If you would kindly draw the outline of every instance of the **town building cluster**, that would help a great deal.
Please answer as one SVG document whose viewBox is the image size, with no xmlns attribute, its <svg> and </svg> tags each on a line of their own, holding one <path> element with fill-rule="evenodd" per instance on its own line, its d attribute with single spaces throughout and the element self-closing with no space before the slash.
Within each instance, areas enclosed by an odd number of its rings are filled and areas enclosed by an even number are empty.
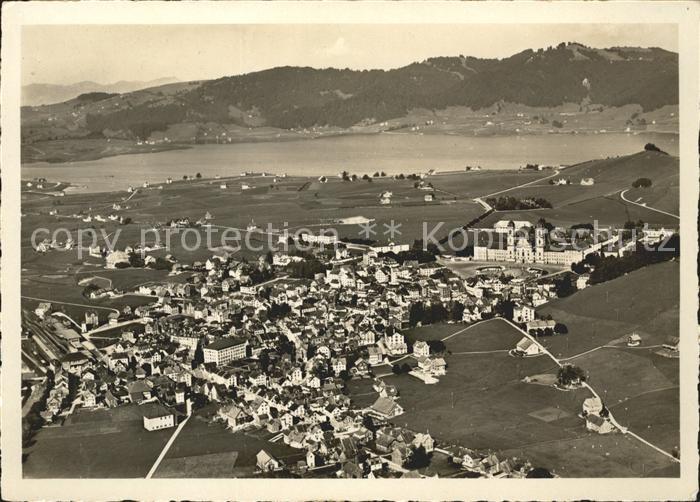
<svg viewBox="0 0 700 502">
<path fill-rule="evenodd" d="M 557 296 L 557 283 L 535 267 L 519 266 L 523 273 L 510 276 L 505 265 L 486 264 L 469 277 L 462 277 L 428 254 L 403 245 L 328 248 L 327 237 L 303 239 L 317 245 L 310 251 L 271 252 L 251 261 L 235 259 L 233 254 L 220 250 L 205 261 L 185 265 L 165 259 L 176 275 L 164 282 L 148 283 L 118 294 L 151 298 L 151 303 L 110 313 L 105 324 L 95 312 L 87 312 L 79 324 L 42 301 L 34 312 L 42 322 L 63 323 L 61 340 L 46 341 L 58 347 L 65 342 L 65 353 L 52 363 L 48 399 L 41 417 L 50 422 L 65 418 L 77 408 L 118 408 L 128 405 L 142 406 L 143 426 L 148 432 L 172 427 L 204 406 L 216 411 L 207 415 L 233 431 L 265 431 L 271 442 L 281 442 L 300 453 L 292 461 L 278 458 L 265 448 L 257 454 L 257 468 L 260 473 L 281 470 L 347 477 L 415 476 L 421 457 L 435 451 L 450 458 L 453 464 L 481 476 L 522 476 L 527 470 L 524 463 L 447 444 L 438 445 L 428 432 L 399 427 L 396 418 L 405 413 L 398 390 L 384 378 L 402 372 L 427 384 L 436 384 L 448 371 L 444 344 L 406 337 L 406 328 L 437 322 L 476 322 L 500 315 L 519 325 L 525 335 L 509 353 L 515 357 L 538 357 L 545 352 L 537 337 L 566 333 L 566 327 L 552 319 L 538 316 L 536 308 Z M 475 249 L 475 260 L 556 263 L 565 271 L 571 251 L 547 251 L 543 226 L 532 228 L 533 246 L 528 239 L 515 241 L 515 228 L 528 228 L 528 222 L 497 222 L 492 233 L 506 236 L 506 249 Z M 610 427 L 597 403 L 587 400 L 583 413 L 588 429 L 606 433 Z M 358 406 L 352 388 L 372 389 L 373 399 Z M 588 276 L 582 273 L 575 282 L 578 289 L 587 287 Z M 677 343 L 662 349 L 677 354 Z M 153 256 L 142 253 L 144 264 Z M 126 261 L 134 253 L 124 251 Z M 65 328 L 72 323 L 78 331 Z"/>
<path fill-rule="evenodd" d="M 425 263 L 399 258 L 393 251 L 406 252 L 406 247 L 392 248 L 389 254 L 370 249 L 332 266 L 333 251 L 320 246 L 312 255 L 276 253 L 252 262 L 238 261 L 220 252 L 204 262 L 187 266 L 191 274 L 174 282 L 145 284 L 128 293 L 154 298 L 153 303 L 111 314 L 108 324 L 99 327 L 96 314 L 88 311 L 82 324 L 83 335 L 96 334 L 95 330 L 109 330 L 116 339 L 99 350 L 81 350 L 79 341 L 55 368 L 57 381 L 74 381 L 74 389 L 61 382 L 55 397 L 61 404 L 46 411 L 47 420 L 63 417 L 77 407 L 115 407 L 130 404 L 151 405 L 143 420 L 147 431 L 175 426 L 181 418 L 210 403 L 217 407 L 214 417 L 232 430 L 264 430 L 302 454 L 304 461 L 290 466 L 267 451 L 259 453 L 258 468 L 261 472 L 277 469 L 306 470 L 336 467 L 335 475 L 346 477 L 376 477 L 388 472 L 404 474 L 419 446 L 429 453 L 437 446 L 430 434 L 396 427 L 392 420 L 404 412 L 397 389 L 383 380 L 402 362 L 409 362 L 410 375 L 432 385 L 449 371 L 441 349 L 436 350 L 426 341 L 406 339 L 404 329 L 427 321 L 418 314 L 436 306 L 444 321 L 471 322 L 497 315 L 497 305 L 505 299 L 516 301 L 525 322 L 535 320 L 532 306 L 554 295 L 551 286 L 495 275 L 479 275 L 466 280 L 434 261 Z M 489 454 L 459 451 L 455 463 L 480 475 L 524 475 L 521 471 Z M 347 389 L 352 381 L 367 382 L 376 393 L 376 400 L 358 408 Z M 298 277 L 284 265 L 297 263 L 311 259 L 326 264 L 321 271 Z M 48 316 L 52 305 L 42 304 L 41 316 Z"/>
</svg>

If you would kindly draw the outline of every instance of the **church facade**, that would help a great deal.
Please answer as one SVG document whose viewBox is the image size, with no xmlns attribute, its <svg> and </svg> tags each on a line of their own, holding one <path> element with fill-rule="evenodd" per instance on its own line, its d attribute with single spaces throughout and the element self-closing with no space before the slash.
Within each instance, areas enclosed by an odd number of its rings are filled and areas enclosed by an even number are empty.
<svg viewBox="0 0 700 502">
<path fill-rule="evenodd" d="M 529 233 L 525 236 L 520 232 L 516 232 L 515 225 L 510 221 L 504 233 L 494 231 L 490 229 L 485 232 L 489 238 L 485 241 L 477 242 L 474 247 L 474 260 L 481 261 L 487 261 L 525 263 L 552 264 L 567 266 L 581 261 L 588 254 L 597 250 L 601 245 L 592 246 L 585 249 L 577 249 L 570 245 L 564 245 L 559 249 L 553 249 L 547 245 L 547 230 L 539 224 L 534 230 L 534 242 L 530 240 Z M 505 243 L 502 237 L 503 233 L 506 237 Z"/>
</svg>

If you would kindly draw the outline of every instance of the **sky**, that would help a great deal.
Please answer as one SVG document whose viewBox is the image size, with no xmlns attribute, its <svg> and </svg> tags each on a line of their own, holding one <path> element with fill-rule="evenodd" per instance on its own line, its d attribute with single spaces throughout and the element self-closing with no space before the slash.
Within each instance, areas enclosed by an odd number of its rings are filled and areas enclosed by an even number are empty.
<svg viewBox="0 0 700 502">
<path fill-rule="evenodd" d="M 34 83 L 69 84 L 88 80 L 104 84 L 120 81 L 147 81 L 171 76 L 183 81 L 215 78 L 246 73 L 284 65 L 362 69 L 390 69 L 435 56 L 465 56 L 503 58 L 529 48 L 535 49 L 575 41 L 593 47 L 629 46 L 658 47 L 677 52 L 678 39 L 675 25 L 655 24 L 561 24 L 529 25 L 519 24 L 497 25 L 456 24 L 412 25 L 342 25 L 68 25 L 24 26 L 22 34 L 22 85 Z"/>
</svg>

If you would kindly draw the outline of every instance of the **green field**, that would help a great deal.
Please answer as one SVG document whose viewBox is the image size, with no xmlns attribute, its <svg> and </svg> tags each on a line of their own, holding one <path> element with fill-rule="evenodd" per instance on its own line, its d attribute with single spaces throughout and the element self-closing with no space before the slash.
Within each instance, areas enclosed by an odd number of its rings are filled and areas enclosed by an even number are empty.
<svg viewBox="0 0 700 502">
<path fill-rule="evenodd" d="M 567 168 L 561 171 L 560 177 L 570 180 L 571 184 L 562 186 L 550 185 L 546 182 L 538 185 L 534 190 L 531 186 L 511 191 L 507 194 L 517 197 L 538 196 L 546 198 L 556 206 L 574 203 L 611 194 L 627 188 L 632 188 L 632 182 L 637 179 L 643 177 L 651 179 L 654 185 L 661 183 L 678 185 L 679 163 L 678 158 L 654 152 L 645 151 L 632 155 L 608 159 L 585 162 Z M 579 183 L 584 178 L 594 178 L 594 186 L 584 186 Z M 679 203 L 676 199 L 676 210 Z"/>
<path fill-rule="evenodd" d="M 556 336 L 543 339 L 543 343 L 558 357 L 569 357 L 608 343 L 636 332 L 642 337 L 642 346 L 662 344 L 668 335 L 678 336 L 679 328 L 678 321 L 680 262 L 674 261 L 648 266 L 611 281 L 591 286 L 569 297 L 556 299 L 538 308 L 537 312 L 543 316 L 551 314 L 555 320 L 568 326 L 569 334 L 565 336 Z"/>
<path fill-rule="evenodd" d="M 555 300 L 537 310 L 542 315 L 551 314 L 557 321 L 567 324 L 569 335 L 540 339 L 558 357 L 580 356 L 568 360 L 588 372 L 590 381 L 611 408 L 616 418 L 646 439 L 669 451 L 679 445 L 679 410 L 678 397 L 679 371 L 678 360 L 661 357 L 654 353 L 669 335 L 677 336 L 679 329 L 679 296 L 680 262 L 667 262 L 646 267 L 611 281 L 590 287 L 567 298 Z M 624 345 L 625 337 L 633 331 L 642 337 L 642 345 L 633 349 Z"/>
<path fill-rule="evenodd" d="M 132 405 L 108 410 L 91 411 L 78 410 L 62 427 L 48 427 L 41 429 L 35 438 L 35 444 L 25 451 L 27 458 L 23 466 L 23 476 L 30 478 L 144 478 L 174 430 L 168 429 L 148 432 L 144 429 L 138 407 Z"/>
<path fill-rule="evenodd" d="M 542 466 L 557 465 L 555 472 L 562 477 L 578 478 L 615 477 L 625 478 L 648 477 L 676 477 L 680 475 L 679 464 L 673 463 L 662 455 L 630 437 L 617 434 L 613 435 L 599 435 L 585 432 L 581 437 L 574 437 L 570 439 L 528 445 L 526 449 L 512 449 L 503 451 L 503 455 L 518 455 L 524 452 L 534 465 Z"/>
<path fill-rule="evenodd" d="M 384 380 L 398 387 L 405 413 L 395 418 L 394 422 L 417 431 L 428 431 L 441 441 L 474 448 L 500 451 L 505 455 L 521 456 L 565 476 L 582 477 L 591 475 L 625 477 L 651 475 L 655 472 L 673 475 L 669 460 L 648 447 L 621 435 L 601 436 L 586 431 L 584 421 L 577 417 L 584 399 L 591 395 L 585 390 L 563 392 L 550 387 L 521 383 L 522 377 L 556 372 L 556 365 L 546 356 L 525 359 L 509 357 L 505 351 L 514 347 L 523 335 L 503 321 L 497 319 L 475 325 L 446 341 L 448 370 L 437 385 L 426 385 L 410 375 L 390 376 Z M 439 339 L 457 331 L 458 325 L 435 325 L 408 331 L 408 339 Z M 591 377 L 594 388 L 610 374 L 597 367 L 591 370 L 592 375 L 600 370 L 600 376 Z M 637 413 L 629 419 L 640 423 Z M 672 423 L 661 430 L 669 431 L 674 427 Z M 659 373 L 658 382 L 662 382 L 665 377 Z M 610 372 L 614 372 L 615 364 L 610 364 Z M 599 351 L 601 358 L 608 353 Z M 644 430 L 636 431 L 644 437 Z"/>
<path fill-rule="evenodd" d="M 187 475 L 188 459 L 197 463 L 206 462 L 207 455 L 229 453 L 235 464 L 223 467 L 212 461 L 208 466 L 197 465 L 199 477 L 217 477 L 231 474 L 235 477 L 250 477 L 254 472 L 256 461 L 256 455 L 262 448 L 279 459 L 291 463 L 303 458 L 305 452 L 288 447 L 283 441 L 272 443 L 266 440 L 273 435 L 262 431 L 252 433 L 242 432 L 231 433 L 221 423 L 210 423 L 195 414 L 184 427 L 166 455 L 163 462 L 153 477 L 177 477 Z"/>
<path fill-rule="evenodd" d="M 434 176 L 429 179 L 437 189 L 461 198 L 471 199 L 484 196 L 505 189 L 536 181 L 551 175 L 553 171 L 511 170 L 481 170 L 483 171 L 445 173 Z"/>
<path fill-rule="evenodd" d="M 86 312 L 93 311 L 97 314 L 101 321 L 105 321 L 112 309 L 121 309 L 127 305 L 133 308 L 142 305 L 152 303 L 155 299 L 145 297 L 131 296 L 109 299 L 89 299 L 81 294 L 85 286 L 79 286 L 74 278 L 49 279 L 44 276 L 31 276 L 23 275 L 21 283 L 21 291 L 23 296 L 34 298 L 45 299 L 55 302 L 59 301 L 74 304 L 74 305 L 55 303 L 54 308 L 62 310 L 79 323 L 83 319 Z M 41 300 L 23 299 L 24 305 L 33 310 Z M 127 283 L 124 287 L 132 286 L 145 281 L 137 278 L 131 284 Z M 165 274 L 161 273 L 160 277 L 165 277 Z M 126 272 L 125 269 L 118 272 Z"/>
<path fill-rule="evenodd" d="M 571 180 L 571 185 L 549 185 L 547 180 L 524 187 L 510 190 L 501 195 L 519 198 L 541 197 L 552 203 L 553 208 L 527 211 L 498 211 L 485 220 L 486 226 L 502 219 L 536 220 L 542 217 L 556 225 L 568 226 L 578 223 L 588 223 L 595 219 L 602 225 L 620 225 L 629 220 L 641 220 L 653 225 L 678 226 L 677 218 L 652 211 L 646 208 L 627 203 L 620 198 L 620 192 L 629 189 L 625 197 L 633 201 L 646 202 L 650 206 L 675 214 L 679 212 L 679 163 L 678 158 L 654 152 L 642 152 L 634 155 L 586 162 L 564 169 L 555 179 L 564 178 Z M 650 189 L 632 189 L 632 182 L 641 177 L 649 178 L 654 183 Z M 596 181 L 592 186 L 580 186 L 580 179 L 591 177 Z"/>
<path fill-rule="evenodd" d="M 679 329 L 679 287 L 680 263 L 667 262 L 646 267 L 614 280 L 587 288 L 567 298 L 556 300 L 537 310 L 542 315 L 550 314 L 569 328 L 569 335 L 540 339 L 557 356 L 570 357 L 568 361 L 581 367 L 589 374 L 590 383 L 598 391 L 619 421 L 646 439 L 670 452 L 679 445 L 679 371 L 678 360 L 661 357 L 655 353 L 669 335 L 677 336 Z M 624 338 L 633 331 L 643 337 L 641 346 L 627 349 Z"/>
<path fill-rule="evenodd" d="M 144 145 L 138 146 L 134 141 L 114 139 L 67 139 L 52 141 L 41 141 L 34 145 L 25 143 L 21 145 L 22 162 L 44 162 L 55 163 L 73 161 L 93 160 L 110 156 L 141 153 L 151 153 L 176 149 L 188 148 L 188 146 L 168 144 L 156 145 Z"/>
<path fill-rule="evenodd" d="M 144 304 L 143 298 L 127 297 L 117 300 L 93 301 L 82 297 L 83 286 L 76 284 L 81 279 L 95 275 L 110 279 L 114 288 L 130 289 L 147 282 L 185 280 L 184 276 L 172 278 L 162 271 L 135 269 L 105 271 L 104 260 L 88 256 L 86 249 L 80 257 L 77 250 L 35 253 L 30 237 L 35 229 L 44 228 L 48 231 L 38 234 L 40 240 L 65 227 L 76 242 L 83 231 L 83 245 L 115 243 L 117 249 L 139 244 L 144 234 L 146 243 L 168 243 L 165 230 L 153 233 L 153 225 L 186 216 L 194 222 L 209 212 L 214 216 L 210 244 L 206 240 L 206 233 L 201 231 L 202 245 L 192 250 L 197 240 L 192 233 L 171 234 L 168 249 L 152 252 L 156 257 L 171 253 L 182 262 L 205 261 L 222 242 L 222 235 L 227 228 L 245 229 L 252 220 L 261 228 L 288 229 L 291 234 L 303 227 L 312 232 L 333 228 L 343 237 L 364 237 L 361 226 L 340 224 L 337 219 L 360 216 L 376 220 L 370 238 L 382 242 L 390 241 L 410 243 L 441 225 L 434 235 L 439 239 L 481 214 L 484 209 L 471 199 L 487 191 L 500 190 L 541 177 L 542 173 L 481 171 L 472 173 L 451 173 L 428 178 L 436 185 L 436 202 L 423 202 L 424 191 L 414 188 L 414 181 L 374 177 L 372 181 L 343 182 L 337 177 L 330 177 L 327 183 L 320 183 L 314 178 L 291 177 L 283 178 L 241 177 L 226 178 L 228 189 L 218 188 L 223 180 L 176 181 L 162 189 L 140 189 L 133 195 L 122 192 L 92 194 L 75 192 L 59 198 L 24 196 L 21 239 L 23 271 L 22 280 L 22 296 L 59 300 L 88 306 L 64 306 L 69 315 L 81 316 L 90 305 L 114 307 Z M 133 219 L 130 225 L 119 225 L 114 222 L 86 222 L 69 216 L 75 213 L 110 215 L 114 203 L 129 206 L 118 214 Z M 277 237 L 241 232 L 240 236 L 250 238 L 251 244 L 264 250 L 241 249 L 235 256 L 250 259 L 277 244 Z M 393 192 L 392 205 L 379 205 L 379 197 L 384 190 Z M 387 232 L 392 222 L 399 227 L 393 238 Z M 240 189 L 243 182 L 255 186 L 249 190 Z M 65 241 L 68 233 L 57 234 L 59 242 Z M 59 210 L 59 216 L 48 215 L 51 209 Z M 94 242 L 89 229 L 94 229 L 98 238 Z M 109 310 L 97 310 L 105 317 Z M 234 240 L 223 243 L 235 245 Z"/>
<path fill-rule="evenodd" d="M 655 181 L 651 187 L 647 188 L 631 188 L 625 195 L 629 200 L 641 203 L 645 203 L 652 207 L 675 214 L 679 214 L 679 172 L 676 175 L 667 177 L 663 179 Z"/>
<path fill-rule="evenodd" d="M 611 410 L 618 421 L 636 432 L 649 441 L 670 452 L 679 446 L 679 432 L 680 428 L 679 411 L 679 393 L 677 388 L 653 391 L 638 396 L 630 400 L 611 406 Z"/>
</svg>

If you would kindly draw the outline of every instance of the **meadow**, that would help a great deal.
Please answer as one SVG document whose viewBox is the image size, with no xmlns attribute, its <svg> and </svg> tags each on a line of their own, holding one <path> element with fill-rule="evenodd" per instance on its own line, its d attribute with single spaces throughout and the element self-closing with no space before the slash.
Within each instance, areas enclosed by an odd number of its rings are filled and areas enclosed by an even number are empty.
<svg viewBox="0 0 700 502">
<path fill-rule="evenodd" d="M 585 390 L 562 392 L 551 387 L 522 383 L 523 377 L 539 374 L 555 374 L 558 367 L 546 356 L 531 358 L 512 358 L 505 351 L 514 347 L 522 335 L 503 321 L 495 319 L 477 324 L 446 340 L 448 372 L 435 386 L 428 386 L 409 375 L 389 376 L 384 380 L 397 386 L 405 413 L 392 420 L 396 423 L 419 431 L 428 431 L 440 441 L 499 452 L 504 456 L 524 457 L 559 474 L 572 477 L 601 476 L 633 477 L 655 475 L 674 475 L 669 459 L 640 443 L 618 434 L 603 436 L 586 431 L 584 422 L 578 416 L 583 400 L 591 395 Z M 606 351 L 593 352 L 604 363 L 590 368 L 593 387 L 614 381 L 620 393 L 629 388 L 629 395 L 648 382 L 662 383 L 662 378 L 641 368 L 641 372 L 622 378 Z M 631 400 L 626 402 L 630 411 L 620 415 L 623 422 L 640 427 L 637 432 L 651 440 L 674 431 L 673 418 L 662 418 L 655 434 L 649 434 L 642 411 L 644 403 Z M 407 332 L 408 339 L 441 339 L 460 331 L 460 325 L 444 324 L 413 329 Z M 661 406 L 649 420 L 660 417 L 669 406 Z M 667 438 L 659 444 L 669 445 L 675 440 Z"/>
<path fill-rule="evenodd" d="M 344 182 L 336 177 L 323 184 L 314 178 L 293 177 L 279 178 L 245 176 L 216 180 L 209 179 L 181 180 L 156 188 L 140 189 L 134 194 L 119 192 L 90 194 L 74 193 L 61 197 L 24 197 L 21 242 L 23 267 L 22 296 L 46 299 L 54 299 L 87 306 L 64 305 L 69 314 L 80 316 L 93 304 L 101 315 L 107 316 L 110 307 L 135 306 L 145 303 L 148 299 L 128 297 L 108 301 L 90 300 L 82 296 L 83 287 L 77 284 L 80 279 L 95 276 L 108 278 L 116 289 L 129 289 L 148 282 L 186 280 L 186 275 L 174 278 L 163 271 L 139 269 L 105 270 L 103 259 L 88 256 L 86 248 L 80 256 L 78 250 L 37 253 L 33 250 L 32 233 L 42 227 L 38 241 L 55 233 L 59 242 L 65 241 L 69 235 L 77 242 L 82 231 L 84 246 L 114 244 L 117 249 L 139 244 L 145 235 L 145 243 L 169 244 L 169 248 L 151 253 L 158 257 L 170 253 L 183 262 L 206 261 L 221 244 L 245 244 L 239 241 L 221 241 L 226 228 L 239 229 L 239 234 L 227 233 L 228 237 L 247 238 L 256 249 L 243 248 L 235 252 L 237 257 L 252 259 L 276 244 L 278 238 L 258 233 L 249 234 L 244 230 L 252 221 L 261 229 L 273 228 L 293 233 L 302 228 L 318 233 L 323 229 L 335 228 L 341 237 L 362 238 L 360 225 L 343 224 L 341 219 L 358 216 L 375 220 L 370 238 L 385 243 L 390 241 L 410 243 L 423 237 L 424 231 L 430 233 L 435 225 L 441 225 L 435 236 L 441 239 L 453 228 L 461 226 L 483 212 L 482 207 L 468 199 L 455 200 L 455 196 L 438 191 L 436 202 L 426 203 L 423 199 L 425 191 L 414 188 L 414 180 L 385 178 Z M 207 246 L 206 233 L 200 233 L 203 245 L 195 248 L 196 239 L 193 233 L 171 234 L 170 241 L 163 229 L 156 233 L 153 228 L 174 218 L 186 217 L 195 222 L 208 212 L 212 215 L 211 245 Z M 492 172 L 462 173 L 461 178 L 478 181 L 478 190 L 506 188 L 520 174 L 503 172 L 498 177 Z M 106 216 L 114 212 L 113 203 L 125 207 L 117 213 L 133 222 L 121 226 L 115 222 L 86 222 L 69 216 L 76 213 Z M 385 190 L 393 192 L 392 205 L 379 205 L 379 197 Z M 392 236 L 388 230 L 392 222 L 399 231 Z M 48 215 L 52 209 L 58 210 L 58 215 Z M 244 182 L 253 188 L 242 190 Z"/>
<path fill-rule="evenodd" d="M 612 342 L 635 332 L 642 337 L 642 346 L 660 345 L 669 335 L 678 336 L 678 312 L 680 289 L 680 262 L 672 261 L 645 267 L 613 280 L 588 287 L 568 297 L 556 299 L 538 308 L 537 313 L 541 316 L 551 315 L 558 322 L 564 323 L 568 327 L 569 335 L 543 338 L 542 342 L 556 357 L 569 357 Z"/>
<path fill-rule="evenodd" d="M 273 435 L 264 431 L 247 432 L 239 431 L 234 433 L 226 429 L 222 423 L 208 422 L 202 417 L 195 413 L 184 427 L 164 458 L 163 462 L 153 477 L 173 477 L 186 476 L 189 464 L 193 461 L 198 464 L 205 464 L 196 466 L 198 477 L 217 477 L 225 475 L 236 477 L 250 477 L 255 469 L 257 454 L 262 448 L 279 459 L 291 464 L 304 457 L 305 453 L 287 446 L 283 441 L 272 443 L 266 440 Z M 228 454 L 228 461 L 233 460 L 233 465 L 221 466 L 214 462 L 207 462 L 207 456 L 217 455 Z"/>
<path fill-rule="evenodd" d="M 665 262 L 640 269 L 611 281 L 589 287 L 569 297 L 555 300 L 537 310 L 540 315 L 552 315 L 554 319 L 567 325 L 569 334 L 539 339 L 553 353 L 587 372 L 591 384 L 596 388 L 621 424 L 626 425 L 646 439 L 670 452 L 679 445 L 679 360 L 661 357 L 656 352 L 669 336 L 679 336 L 679 296 L 680 264 L 676 262 Z M 640 334 L 642 341 L 640 347 L 626 348 L 626 337 L 633 332 Z"/>
<path fill-rule="evenodd" d="M 144 429 L 139 406 L 131 405 L 114 409 L 94 411 L 78 410 L 61 427 L 45 427 L 40 430 L 35 439 L 35 444 L 25 451 L 26 459 L 23 465 L 23 476 L 30 478 L 144 478 L 172 434 L 173 428 L 150 432 Z"/>
<path fill-rule="evenodd" d="M 679 158 L 655 152 L 645 151 L 634 155 L 586 162 L 566 168 L 555 179 L 570 179 L 571 185 L 550 185 L 547 180 L 507 191 L 503 195 L 521 199 L 535 197 L 541 197 L 552 203 L 554 208 L 524 211 L 497 211 L 484 220 L 486 226 L 502 219 L 514 219 L 536 221 L 543 218 L 555 225 L 568 226 L 578 223 L 590 223 L 597 219 L 599 224 L 621 226 L 627 221 L 643 221 L 656 226 L 678 227 L 678 218 L 625 202 L 620 196 L 620 191 L 627 190 L 626 195 L 627 200 L 645 202 L 650 206 L 675 214 L 679 211 L 678 183 L 679 175 Z M 632 189 L 632 182 L 641 177 L 652 179 L 652 187 Z M 594 178 L 594 186 L 581 185 L 580 181 L 585 178 Z"/>
</svg>

